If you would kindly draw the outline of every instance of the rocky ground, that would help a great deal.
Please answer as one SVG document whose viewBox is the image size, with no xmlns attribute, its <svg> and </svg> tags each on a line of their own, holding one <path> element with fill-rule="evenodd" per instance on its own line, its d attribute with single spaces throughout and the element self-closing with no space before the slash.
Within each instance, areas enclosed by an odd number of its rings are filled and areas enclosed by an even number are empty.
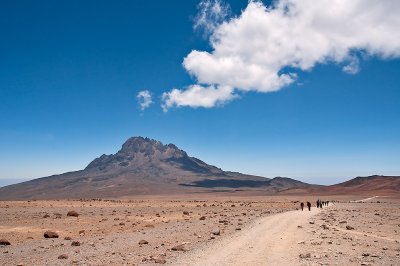
<svg viewBox="0 0 400 266">
<path fill-rule="evenodd" d="M 49 201 L 0 201 L 0 239 L 4 240 L 4 245 L 0 245 L 0 265 L 130 265 L 164 263 L 172 259 L 187 250 L 194 249 L 206 242 L 223 237 L 238 231 L 248 223 L 260 217 L 295 209 L 298 204 L 288 199 L 254 198 L 241 198 L 235 199 L 215 198 L 213 199 L 185 200 L 170 199 L 114 200 Z M 50 237 L 59 236 L 56 238 L 44 238 L 46 233 Z"/>
<path fill-rule="evenodd" d="M 300 264 L 305 265 L 400 265 L 400 200 L 392 198 L 378 197 L 362 202 L 354 202 L 344 201 L 336 202 L 331 206 L 308 220 L 308 224 L 301 229 L 307 232 L 306 238 L 297 244 L 301 247 L 300 260 Z"/>
<path fill-rule="evenodd" d="M 146 265 L 167 263 L 173 265 L 190 265 L 195 257 L 199 266 L 205 261 L 200 258 L 219 249 L 221 255 L 211 259 L 207 256 L 209 265 L 225 256 L 231 261 L 228 265 L 243 265 L 242 260 L 248 261 L 254 259 L 256 265 L 266 265 L 267 259 L 278 265 L 400 265 L 400 200 L 392 198 L 372 198 L 364 202 L 353 202 L 342 197 L 328 208 L 316 211 L 314 207 L 312 212 L 295 211 L 299 205 L 298 199 L 305 201 L 305 197 L 216 197 L 210 198 L 205 197 L 194 200 L 167 198 L 124 200 L 24 201 L 0 201 L 0 265 Z"/>
</svg>

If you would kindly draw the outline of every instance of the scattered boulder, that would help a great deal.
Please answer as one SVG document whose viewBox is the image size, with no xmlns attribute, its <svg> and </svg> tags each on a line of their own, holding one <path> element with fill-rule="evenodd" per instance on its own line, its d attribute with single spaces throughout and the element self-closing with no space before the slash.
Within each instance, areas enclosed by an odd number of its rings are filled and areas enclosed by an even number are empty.
<svg viewBox="0 0 400 266">
<path fill-rule="evenodd" d="M 175 246 L 170 249 L 173 251 L 187 251 L 187 250 L 184 244 L 180 244 L 180 245 Z"/>
<path fill-rule="evenodd" d="M 325 230 L 329 230 L 329 227 L 327 225 L 323 224 L 321 224 L 323 225 L 319 226 Z"/>
<path fill-rule="evenodd" d="M 304 259 L 311 258 L 311 254 L 309 253 L 304 253 L 306 254 L 301 254 L 298 256 L 302 259 Z"/>
<path fill-rule="evenodd" d="M 44 218 L 49 218 L 51 216 L 49 214 L 45 214 L 43 217 Z"/>
<path fill-rule="evenodd" d="M 354 227 L 347 225 L 346 228 L 348 230 L 354 230 Z"/>
<path fill-rule="evenodd" d="M 211 233 L 211 234 L 216 235 L 220 235 L 220 230 L 218 229 L 214 229 Z"/>
<path fill-rule="evenodd" d="M 67 214 L 67 216 L 77 217 L 80 215 L 75 211 L 69 211 Z"/>
<path fill-rule="evenodd" d="M 72 241 L 71 246 L 79 246 L 82 244 L 78 241 Z"/>
<path fill-rule="evenodd" d="M 183 215 L 189 215 L 189 212 L 187 211 L 183 211 Z"/>
<path fill-rule="evenodd" d="M 72 240 L 72 238 L 68 236 L 64 237 L 64 240 Z"/>
<path fill-rule="evenodd" d="M 139 243 L 139 245 L 143 245 L 148 244 L 148 241 L 146 240 L 140 240 Z"/>
<path fill-rule="evenodd" d="M 199 220 L 205 220 L 206 218 L 206 216 L 201 216 Z"/>
<path fill-rule="evenodd" d="M 12 244 L 8 241 L 9 240 L 4 239 L 0 239 L 0 246 L 7 246 Z"/>
<path fill-rule="evenodd" d="M 50 231 L 46 231 L 44 234 L 44 238 L 58 238 L 59 236 L 56 232 Z"/>
<path fill-rule="evenodd" d="M 68 259 L 68 255 L 64 254 L 60 255 L 59 254 L 58 259 Z"/>
</svg>

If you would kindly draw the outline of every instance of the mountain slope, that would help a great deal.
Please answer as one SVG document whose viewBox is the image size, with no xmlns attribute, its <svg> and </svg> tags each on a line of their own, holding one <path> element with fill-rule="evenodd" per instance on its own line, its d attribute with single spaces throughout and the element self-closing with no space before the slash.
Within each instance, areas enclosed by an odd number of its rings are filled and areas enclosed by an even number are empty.
<svg viewBox="0 0 400 266">
<path fill-rule="evenodd" d="M 238 188 L 245 189 L 260 189 L 269 192 L 274 192 L 294 188 L 310 187 L 314 186 L 290 179 L 283 180 L 282 178 L 269 179 L 262 177 L 240 174 L 242 173 L 228 172 L 208 164 L 196 158 L 188 156 L 187 153 L 172 144 L 164 145 L 158 141 L 140 137 L 134 137 L 127 140 L 116 154 L 106 155 L 104 154 L 94 160 L 83 170 L 41 178 L 18 184 L 0 188 L 0 199 L 38 199 L 119 197 L 139 195 L 147 195 L 189 193 L 206 191 L 210 192 L 224 189 L 233 190 Z"/>
<path fill-rule="evenodd" d="M 321 192 L 326 193 L 339 195 L 340 194 L 351 194 L 384 195 L 391 195 L 400 193 L 400 176 L 390 176 L 372 175 L 374 176 L 361 177 L 357 177 L 348 181 L 330 186 L 325 187 L 320 190 Z"/>
</svg>

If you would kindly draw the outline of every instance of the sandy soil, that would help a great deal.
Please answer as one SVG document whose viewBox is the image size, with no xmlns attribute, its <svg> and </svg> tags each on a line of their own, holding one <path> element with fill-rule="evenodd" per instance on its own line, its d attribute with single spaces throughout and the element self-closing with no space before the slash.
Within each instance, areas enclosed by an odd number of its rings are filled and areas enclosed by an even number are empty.
<svg viewBox="0 0 400 266">
<path fill-rule="evenodd" d="M 356 202 L 337 202 L 332 206 L 309 220 L 312 223 L 303 228 L 307 233 L 302 246 L 301 254 L 305 255 L 307 254 L 311 257 L 302 259 L 302 265 L 400 265 L 400 200 L 387 197 L 371 197 L 370 199 Z"/>
<path fill-rule="evenodd" d="M 299 204 L 296 200 L 307 200 L 303 197 L 260 197 L 200 198 L 196 200 L 182 199 L 151 198 L 120 201 L 116 200 L 0 202 L 0 239 L 7 239 L 12 245 L 0 246 L 0 265 L 149 265 L 157 263 L 167 263 L 171 265 L 337 265 L 400 265 L 400 200 L 392 198 L 372 198 L 363 201 L 361 197 L 345 197 L 341 196 L 340 200 L 322 210 L 313 208 L 311 212 L 296 210 Z M 44 239 L 43 235 L 46 230 L 52 230 L 59 234 L 59 238 Z M 65 214 L 72 210 L 79 212 L 79 217 L 70 217 Z M 146 240 L 148 244 L 138 244 L 142 240 Z M 308 199 L 315 203 L 315 198 Z"/>
<path fill-rule="evenodd" d="M 128 265 L 149 264 L 157 262 L 170 261 L 184 251 L 173 251 L 172 248 L 183 243 L 183 250 L 192 250 L 211 240 L 211 232 L 216 229 L 220 229 L 220 235 L 212 237 L 221 238 L 234 232 L 257 218 L 295 209 L 297 204 L 288 199 L 276 198 L 246 198 L 232 199 L 219 197 L 212 199 L 203 198 L 196 200 L 162 199 L 124 200 L 56 201 L 42 201 L 0 202 L 0 239 L 5 239 L 11 242 L 11 246 L 0 246 L 0 265 L 68 265 L 72 264 L 83 265 Z M 58 233 L 59 238 L 44 239 L 44 233 L 47 229 Z M 65 214 L 73 209 L 80 215 L 77 217 L 70 217 Z M 79 246 L 71 246 L 74 241 L 79 241 Z M 149 244 L 138 244 L 142 240 L 146 240 Z M 57 259 L 61 255 L 66 255 L 67 259 Z"/>
<path fill-rule="evenodd" d="M 182 256 L 177 260 L 170 263 L 173 265 L 188 265 L 188 261 L 192 265 L 253 265 L 295 265 L 299 263 L 299 259 L 298 254 L 302 248 L 296 244 L 305 238 L 307 233 L 299 228 L 306 224 L 309 219 L 319 213 L 321 209 L 313 208 L 311 211 L 290 211 L 283 213 L 260 218 L 250 224 L 238 233 L 229 236 L 209 244 L 202 248 L 197 249 Z"/>
</svg>

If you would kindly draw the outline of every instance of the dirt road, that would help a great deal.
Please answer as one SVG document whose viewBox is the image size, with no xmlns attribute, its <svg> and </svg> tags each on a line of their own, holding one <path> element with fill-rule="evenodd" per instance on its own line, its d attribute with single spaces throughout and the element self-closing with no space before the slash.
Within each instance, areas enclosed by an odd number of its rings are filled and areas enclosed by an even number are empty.
<svg viewBox="0 0 400 266">
<path fill-rule="evenodd" d="M 176 261 L 172 261 L 171 264 L 176 265 L 275 265 L 295 265 L 299 264 L 299 247 L 298 243 L 301 242 L 307 233 L 303 228 L 310 218 L 322 210 L 313 207 L 311 211 L 292 211 L 261 218 L 242 230 L 235 234 L 212 241 L 206 247 L 182 254 Z"/>
</svg>

